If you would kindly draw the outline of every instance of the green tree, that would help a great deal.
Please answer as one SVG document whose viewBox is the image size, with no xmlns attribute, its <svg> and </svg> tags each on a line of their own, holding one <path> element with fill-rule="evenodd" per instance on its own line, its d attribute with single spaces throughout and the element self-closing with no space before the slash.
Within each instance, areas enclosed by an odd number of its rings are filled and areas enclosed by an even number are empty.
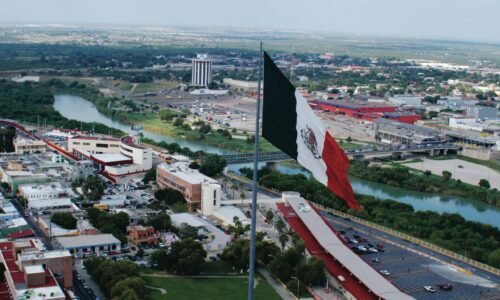
<svg viewBox="0 0 500 300">
<path fill-rule="evenodd" d="M 176 127 L 180 127 L 184 124 L 184 120 L 181 118 L 176 118 L 173 123 L 174 126 Z"/>
<path fill-rule="evenodd" d="M 271 225 L 274 217 L 274 214 L 272 210 L 268 210 L 266 213 L 266 219 Z"/>
<path fill-rule="evenodd" d="M 156 173 L 157 171 L 156 166 L 154 166 L 149 170 L 148 170 L 144 176 L 143 181 L 146 185 L 147 184 L 152 181 L 155 181 L 156 179 Z"/>
<path fill-rule="evenodd" d="M 488 256 L 488 264 L 497 268 L 499 268 L 500 266 L 500 248 L 497 249 L 491 252 Z"/>
<path fill-rule="evenodd" d="M 452 175 L 452 173 L 448 171 L 444 170 L 442 173 L 443 178 L 445 181 L 449 181 L 451 179 Z"/>
<path fill-rule="evenodd" d="M 287 242 L 289 241 L 289 236 L 287 234 L 283 233 L 281 235 L 280 233 L 279 239 L 281 246 L 281 247 L 283 251 L 285 247 Z"/>
<path fill-rule="evenodd" d="M 164 213 L 162 213 L 152 217 L 148 220 L 148 225 L 152 226 L 156 229 L 154 230 L 163 231 L 170 230 L 172 227 L 171 219 L 169 215 Z"/>
<path fill-rule="evenodd" d="M 73 215 L 67 212 L 55 212 L 51 217 L 51 222 L 52 222 L 66 229 L 75 229 L 77 224 L 77 219 L 73 217 Z"/>
<path fill-rule="evenodd" d="M 93 201 L 99 200 L 102 196 L 104 192 L 104 186 L 101 180 L 96 176 L 89 176 L 84 182 L 82 186 L 82 190 L 83 192 L 84 198 L 88 200 Z"/>
<path fill-rule="evenodd" d="M 123 299 L 129 297 L 137 297 L 137 299 L 141 299 L 138 297 L 146 294 L 145 281 L 141 278 L 136 276 L 134 277 L 126 278 L 122 280 L 117 282 L 111 289 L 111 299 Z M 132 290 L 133 294 L 130 292 Z"/>
<path fill-rule="evenodd" d="M 150 264 L 156 269 L 164 271 L 166 271 L 167 267 L 168 254 L 166 249 L 160 249 L 155 251 L 151 254 L 151 255 L 149 259 Z"/>
<path fill-rule="evenodd" d="M 489 189 L 490 188 L 490 184 L 488 180 L 484 179 L 480 179 L 479 184 L 479 186 L 485 189 Z"/>
<path fill-rule="evenodd" d="M 198 242 L 192 239 L 188 238 L 183 240 L 172 243 L 170 252 L 167 259 L 167 270 L 176 274 L 181 275 L 195 275 L 199 274 L 201 266 L 205 260 L 207 254 L 202 245 Z"/>
<path fill-rule="evenodd" d="M 233 219 L 233 223 L 235 224 L 229 226 L 228 231 L 229 232 L 232 234 L 233 234 L 233 238 L 236 240 L 240 238 L 243 235 L 250 230 L 250 225 L 248 224 L 244 225 L 241 221 L 236 215 Z"/>
<path fill-rule="evenodd" d="M 204 174 L 211 177 L 216 175 L 218 174 L 223 170 L 226 165 L 226 161 L 225 160 L 222 156 L 213 154 L 208 154 L 202 159 L 202 163 L 200 167 L 199 171 Z"/>
<path fill-rule="evenodd" d="M 178 191 L 173 189 L 167 188 L 163 189 L 162 189 L 155 192 L 154 197 L 161 203 L 163 203 L 170 206 L 171 205 L 178 202 L 183 202 L 185 201 L 184 197 L 181 192 Z"/>
</svg>

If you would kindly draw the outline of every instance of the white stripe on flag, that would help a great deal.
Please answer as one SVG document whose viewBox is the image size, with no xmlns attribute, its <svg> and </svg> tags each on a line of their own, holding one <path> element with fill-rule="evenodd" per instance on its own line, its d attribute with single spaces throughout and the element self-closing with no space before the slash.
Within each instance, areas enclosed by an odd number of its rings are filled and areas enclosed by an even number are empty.
<svg viewBox="0 0 500 300">
<path fill-rule="evenodd" d="M 296 124 L 297 136 L 297 141 L 296 139 L 298 155 L 297 159 L 298 163 L 309 170 L 313 174 L 314 178 L 326 186 L 328 181 L 326 172 L 327 168 L 326 165 L 321 156 L 323 152 L 325 137 L 325 130 L 322 123 L 310 107 L 307 101 L 300 92 L 295 91 L 297 120 Z"/>
</svg>

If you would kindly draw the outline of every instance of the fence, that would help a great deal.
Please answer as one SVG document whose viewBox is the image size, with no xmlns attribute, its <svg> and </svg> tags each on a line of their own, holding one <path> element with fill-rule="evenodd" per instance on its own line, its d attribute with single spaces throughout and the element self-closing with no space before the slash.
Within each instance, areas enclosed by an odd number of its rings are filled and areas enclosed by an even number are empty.
<svg viewBox="0 0 500 300">
<path fill-rule="evenodd" d="M 411 242 L 418 245 L 428 249 L 447 256 L 496 275 L 500 277 L 500 270 L 491 266 L 477 261 L 438 246 L 423 240 L 400 232 L 384 226 L 368 221 L 359 218 L 343 212 L 330 208 L 324 206 L 316 203 L 311 202 L 312 205 L 319 209 L 333 214 L 341 217 L 348 218 L 357 223 L 359 223 L 391 235 Z"/>
</svg>

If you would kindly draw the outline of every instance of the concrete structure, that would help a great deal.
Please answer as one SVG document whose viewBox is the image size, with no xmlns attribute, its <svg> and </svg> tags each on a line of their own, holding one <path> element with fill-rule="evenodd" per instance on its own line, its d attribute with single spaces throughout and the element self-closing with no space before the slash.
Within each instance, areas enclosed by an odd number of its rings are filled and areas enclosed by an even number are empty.
<svg viewBox="0 0 500 300">
<path fill-rule="evenodd" d="M 224 78 L 223 81 L 224 84 L 229 86 L 234 89 L 240 89 L 246 91 L 257 91 L 258 83 L 259 82 L 253 81 L 249 81 L 237 80 L 229 78 Z"/>
<path fill-rule="evenodd" d="M 422 97 L 420 96 L 409 96 L 395 95 L 397 96 L 389 97 L 388 101 L 393 104 L 398 106 L 407 105 L 420 105 L 422 102 Z"/>
<path fill-rule="evenodd" d="M 466 112 L 467 116 L 483 120 L 493 120 L 498 118 L 498 111 L 496 107 L 475 106 L 468 106 Z"/>
<path fill-rule="evenodd" d="M 68 189 L 62 187 L 60 183 L 56 182 L 52 182 L 48 183 L 35 185 L 31 184 L 21 185 L 18 188 L 18 194 L 28 200 L 37 199 L 51 199 L 60 198 L 68 195 L 69 193 Z"/>
<path fill-rule="evenodd" d="M 212 80 L 212 60 L 208 59 L 208 55 L 204 54 L 198 54 L 196 59 L 192 59 L 192 79 L 191 84 L 194 86 L 207 86 Z"/>
<path fill-rule="evenodd" d="M 188 168 L 188 163 L 182 162 L 171 164 L 163 163 L 157 166 L 157 184 L 162 188 L 171 188 L 180 191 L 183 195 L 191 212 L 201 208 L 202 196 L 202 187 L 206 189 L 210 188 L 210 190 L 205 193 L 207 201 L 212 201 L 213 207 L 208 209 L 212 209 L 217 206 L 217 199 L 220 199 L 221 188 L 217 181 L 201 173 L 197 170 Z M 215 194 L 215 205 L 213 205 L 214 199 Z"/>
<path fill-rule="evenodd" d="M 80 160 L 71 165 L 71 178 L 74 180 L 80 177 L 85 179 L 89 176 L 94 175 L 95 171 L 92 161 L 88 160 Z"/>
<path fill-rule="evenodd" d="M 330 274 L 336 278 L 344 278 L 339 282 L 355 299 L 383 299 L 392 300 L 415 299 L 401 291 L 382 275 L 373 268 L 349 248 L 332 229 L 315 209 L 311 207 L 305 199 L 301 198 L 299 193 L 293 192 L 284 192 L 282 197 L 284 202 L 277 205 L 290 225 L 304 241 L 307 249 L 311 254 L 323 260 L 326 268 Z"/>
<path fill-rule="evenodd" d="M 121 251 L 121 242 L 111 234 L 99 234 L 95 235 L 82 235 L 70 237 L 61 237 L 57 238 L 57 241 L 64 250 L 68 250 L 72 255 L 80 256 L 86 254 L 94 254 L 99 255 L 100 253 L 119 252 Z"/>
<path fill-rule="evenodd" d="M 477 122 L 477 119 L 474 117 L 451 117 L 453 118 L 449 118 L 449 122 L 448 126 L 451 128 L 463 130 L 468 130 L 480 132 L 483 131 L 484 125 Z"/>
<path fill-rule="evenodd" d="M 0 298 L 5 299 L 56 300 L 63 300 L 67 298 L 60 286 L 68 289 L 72 288 L 73 281 L 72 264 L 72 256 L 66 251 L 45 251 L 42 242 L 35 239 L 10 242 L 0 242 L 0 262 L 4 268 L 5 282 L 0 283 Z M 58 275 L 57 280 L 54 274 Z"/>
<path fill-rule="evenodd" d="M 129 235 L 129 239 L 133 244 L 137 245 L 152 244 L 156 244 L 158 241 L 158 237 L 156 236 L 154 227 L 150 226 L 134 225 L 129 227 L 128 231 Z"/>
<path fill-rule="evenodd" d="M 49 182 L 52 180 L 46 175 L 44 174 L 35 174 L 29 171 L 17 171 L 5 170 L 0 167 L 0 173 L 1 181 L 8 183 L 11 188 L 12 196 L 17 190 L 19 185 L 26 184 L 37 184 Z"/>
<path fill-rule="evenodd" d="M 442 140 L 439 135 L 439 132 L 431 129 L 415 125 L 401 123 L 385 119 L 378 119 L 375 123 L 375 138 L 379 140 L 383 143 L 390 144 L 394 143 L 397 144 L 411 145 L 418 144 L 424 144 L 441 142 Z"/>
<path fill-rule="evenodd" d="M 464 99 L 460 97 L 449 97 L 445 99 L 439 99 L 436 104 L 445 108 L 451 109 L 454 110 L 464 110 L 468 107 L 476 105 L 479 101 L 478 100 Z"/>
<path fill-rule="evenodd" d="M 148 170 L 152 167 L 152 150 L 138 145 L 132 136 L 125 136 L 119 139 L 88 136 L 76 136 L 68 139 L 68 151 L 80 158 L 85 158 L 92 161 L 99 166 L 99 171 L 108 178 L 116 182 L 118 177 L 131 174 L 144 172 Z"/>
<path fill-rule="evenodd" d="M 53 199 L 29 199 L 27 204 L 28 208 L 38 211 L 42 211 L 46 210 L 48 211 L 52 210 L 65 211 L 79 211 L 78 207 L 72 202 L 70 198 L 57 198 Z"/>
<path fill-rule="evenodd" d="M 16 137 L 14 140 L 14 144 L 15 152 L 19 154 L 23 154 L 42 153 L 46 151 L 47 149 L 47 145 L 44 141 L 40 140 L 33 140 L 20 137 Z"/>
</svg>

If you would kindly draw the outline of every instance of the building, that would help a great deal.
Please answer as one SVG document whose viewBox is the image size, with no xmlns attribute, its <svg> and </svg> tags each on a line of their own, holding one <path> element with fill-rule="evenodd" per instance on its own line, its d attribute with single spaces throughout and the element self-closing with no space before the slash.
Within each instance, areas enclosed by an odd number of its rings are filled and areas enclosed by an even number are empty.
<svg viewBox="0 0 500 300">
<path fill-rule="evenodd" d="M 375 138 L 382 143 L 391 144 L 400 144 L 407 145 L 435 143 L 442 142 L 439 132 L 431 129 L 415 125 L 397 122 L 385 119 L 378 119 L 375 123 Z"/>
<path fill-rule="evenodd" d="M 58 237 L 57 241 L 62 248 L 69 251 L 72 255 L 81 256 L 87 254 L 98 255 L 102 253 L 115 253 L 121 251 L 121 242 L 111 234 L 99 234 L 95 235 L 83 235 L 68 237 Z"/>
<path fill-rule="evenodd" d="M 198 54 L 196 59 L 192 59 L 192 86 L 207 86 L 212 80 L 212 60 L 208 59 L 208 55 L 204 54 Z"/>
<path fill-rule="evenodd" d="M 137 245 L 152 244 L 156 244 L 158 241 L 158 237 L 156 236 L 154 227 L 151 226 L 133 225 L 131 226 L 130 226 L 128 231 L 129 233 L 129 239 L 133 244 Z"/>
<path fill-rule="evenodd" d="M 152 150 L 138 145 L 132 136 L 125 136 L 119 139 L 105 137 L 83 136 L 76 136 L 68 139 L 68 151 L 80 158 L 84 158 L 89 160 L 99 167 L 100 172 L 111 180 L 116 182 L 120 176 L 144 172 L 152 168 Z"/>
<path fill-rule="evenodd" d="M 229 86 L 234 89 L 239 89 L 247 91 L 257 91 L 258 86 L 258 82 L 254 81 L 234 80 L 236 79 L 228 78 L 224 78 L 223 81 L 224 84 Z"/>
<path fill-rule="evenodd" d="M 157 184 L 162 188 L 171 188 L 180 191 L 183 195 L 191 212 L 201 208 L 202 196 L 202 189 L 206 189 L 211 191 L 206 193 L 207 200 L 212 196 L 216 199 L 220 199 L 221 188 L 217 181 L 201 173 L 197 170 L 189 168 L 187 162 L 178 162 L 180 163 L 169 164 L 163 163 L 157 166 Z M 218 200 L 210 200 L 214 202 Z"/>
<path fill-rule="evenodd" d="M 418 105 L 422 104 L 422 97 L 418 96 L 411 96 L 395 95 L 397 96 L 389 97 L 388 101 L 394 105 L 400 106 L 405 105 Z"/>
<path fill-rule="evenodd" d="M 8 183 L 11 189 L 11 196 L 18 190 L 18 186 L 24 184 L 39 184 L 49 182 L 52 180 L 46 175 L 41 173 L 39 174 L 35 174 L 29 171 L 19 171 L 5 170 L 0 167 L 0 173 L 1 181 Z"/>
<path fill-rule="evenodd" d="M 477 119 L 486 120 L 493 120 L 498 118 L 498 111 L 496 107 L 475 106 L 468 106 L 466 112 L 467 117 L 472 117 Z"/>
<path fill-rule="evenodd" d="M 22 154 L 42 153 L 46 151 L 47 149 L 47 145 L 44 141 L 40 140 L 33 140 L 20 137 L 15 137 L 13 144 L 14 142 L 15 153 Z"/>
<path fill-rule="evenodd" d="M 74 180 L 81 177 L 85 179 L 89 176 L 94 175 L 95 169 L 91 160 L 80 160 L 71 165 L 71 178 Z"/>
<path fill-rule="evenodd" d="M 0 284 L 0 299 L 7 299 L 54 300 L 62 300 L 67 299 L 61 287 L 71 289 L 73 284 L 72 261 L 72 257 L 68 251 L 45 251 L 44 247 L 41 241 L 36 239 L 27 239 L 29 240 L 9 241 L 0 242 L 0 263 L 3 264 L 5 281 Z"/>
<path fill-rule="evenodd" d="M 18 194 L 28 200 L 41 199 L 51 199 L 60 198 L 68 195 L 69 193 L 68 189 L 62 187 L 60 183 L 56 182 L 52 182 L 48 183 L 35 185 L 31 184 L 27 184 L 19 185 L 18 190 Z"/>
</svg>

